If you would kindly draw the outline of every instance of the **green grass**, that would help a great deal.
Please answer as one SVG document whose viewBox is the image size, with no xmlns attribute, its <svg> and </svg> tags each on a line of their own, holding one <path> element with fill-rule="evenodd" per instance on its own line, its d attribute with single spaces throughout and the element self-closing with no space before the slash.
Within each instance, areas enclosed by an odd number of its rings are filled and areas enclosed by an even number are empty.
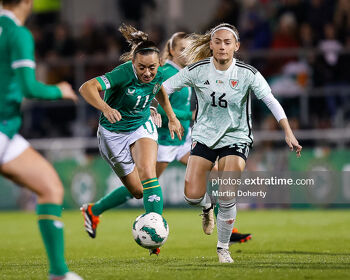
<svg viewBox="0 0 350 280">
<path fill-rule="evenodd" d="M 253 232 L 253 239 L 247 243 L 230 246 L 235 263 L 220 265 L 217 260 L 215 247 L 216 243 L 216 234 L 205 236 L 201 230 L 201 224 L 198 210 L 166 210 L 164 215 L 170 225 L 170 235 L 159 256 L 149 256 L 147 251 L 138 246 L 132 238 L 131 230 L 132 222 L 142 210 L 121 210 L 108 212 L 104 214 L 95 240 L 90 239 L 82 228 L 82 218 L 79 212 L 65 212 L 63 218 L 65 223 L 66 255 L 70 268 L 87 279 L 164 279 L 168 280 L 177 279 L 325 279 L 350 279 L 350 210 L 308 210 L 239 211 L 237 225 L 241 232 Z M 45 255 L 36 224 L 36 217 L 33 213 L 11 212 L 1 212 L 0 217 L 2 229 L 0 251 L 0 279 L 34 279 L 46 279 L 47 268 Z"/>
</svg>

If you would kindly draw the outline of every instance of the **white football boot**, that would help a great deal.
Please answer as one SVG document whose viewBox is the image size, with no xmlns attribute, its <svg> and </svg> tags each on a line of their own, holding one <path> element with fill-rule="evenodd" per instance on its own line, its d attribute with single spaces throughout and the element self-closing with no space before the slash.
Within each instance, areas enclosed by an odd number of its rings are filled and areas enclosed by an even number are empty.
<svg viewBox="0 0 350 280">
<path fill-rule="evenodd" d="M 75 273 L 73 272 L 67 272 L 65 275 L 61 276 L 51 275 L 49 276 L 49 280 L 82 280 L 84 279 Z"/>
<path fill-rule="evenodd" d="M 219 260 L 220 263 L 232 263 L 235 261 L 231 258 L 230 251 L 228 249 L 220 248 L 221 249 L 217 249 L 217 253 Z"/>
</svg>

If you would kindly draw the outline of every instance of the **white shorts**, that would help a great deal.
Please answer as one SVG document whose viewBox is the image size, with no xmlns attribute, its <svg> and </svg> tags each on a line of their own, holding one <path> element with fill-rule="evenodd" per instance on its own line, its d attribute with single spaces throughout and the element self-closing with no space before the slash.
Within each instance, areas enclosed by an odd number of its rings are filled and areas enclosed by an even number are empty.
<svg viewBox="0 0 350 280">
<path fill-rule="evenodd" d="M 158 133 L 156 127 L 150 118 L 144 125 L 140 126 L 137 130 L 129 132 L 112 132 L 104 128 L 100 125 L 97 132 L 98 142 L 100 152 L 103 158 L 107 161 L 114 171 L 119 177 L 123 177 L 129 174 L 134 170 L 135 164 L 130 150 L 130 146 L 138 140 L 142 138 L 149 138 L 157 142 L 158 138 Z"/>
<path fill-rule="evenodd" d="M 159 145 L 158 148 L 157 162 L 169 162 L 169 163 L 175 160 L 180 161 L 180 159 L 188 153 L 190 152 L 192 143 L 191 140 L 191 131 L 190 128 L 186 137 L 185 143 L 179 146 L 171 146 Z"/>
<path fill-rule="evenodd" d="M 16 133 L 12 139 L 11 139 L 5 134 L 1 132 L 0 133 L 0 165 L 8 162 L 14 159 L 24 152 L 30 145 L 28 141 L 24 139 L 21 135 L 17 134 Z"/>
</svg>

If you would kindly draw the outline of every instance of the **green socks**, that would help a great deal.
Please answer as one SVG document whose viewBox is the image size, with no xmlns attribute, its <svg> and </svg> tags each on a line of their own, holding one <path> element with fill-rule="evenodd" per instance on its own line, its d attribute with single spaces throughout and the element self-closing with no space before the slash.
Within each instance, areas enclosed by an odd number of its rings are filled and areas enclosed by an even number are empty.
<svg viewBox="0 0 350 280">
<path fill-rule="evenodd" d="M 64 245 L 63 228 L 63 224 L 60 218 L 61 216 L 62 209 L 61 205 L 51 204 L 38 204 L 37 207 L 38 223 L 41 234 L 46 250 L 49 262 L 49 273 L 55 275 L 63 275 L 68 272 L 68 268 L 65 262 L 64 255 Z"/>
<path fill-rule="evenodd" d="M 162 190 L 160 186 L 157 178 L 153 178 L 146 180 L 142 181 L 143 189 L 143 198 L 144 206 L 146 213 L 153 212 L 155 212 L 161 215 L 162 215 L 163 207 L 163 201 Z"/>
<path fill-rule="evenodd" d="M 163 210 L 163 202 L 162 191 L 157 178 L 152 178 L 141 182 L 143 186 L 143 195 L 144 207 L 147 213 L 151 212 L 155 212 L 161 214 Z M 105 211 L 112 208 L 116 207 L 124 203 L 133 197 L 130 193 L 125 186 L 121 186 L 102 198 L 93 205 L 91 209 L 93 214 L 97 216 L 101 214 Z"/>
<path fill-rule="evenodd" d="M 116 207 L 124 203 L 133 197 L 130 193 L 125 186 L 121 186 L 105 196 L 98 201 L 93 205 L 91 209 L 93 214 L 97 216 L 101 214 L 105 211 L 112 208 Z"/>
</svg>

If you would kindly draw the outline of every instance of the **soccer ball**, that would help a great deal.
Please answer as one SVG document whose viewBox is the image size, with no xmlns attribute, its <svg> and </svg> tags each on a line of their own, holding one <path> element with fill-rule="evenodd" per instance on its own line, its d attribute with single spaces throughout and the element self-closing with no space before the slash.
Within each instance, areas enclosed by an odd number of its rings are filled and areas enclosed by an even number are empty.
<svg viewBox="0 0 350 280">
<path fill-rule="evenodd" d="M 169 227 L 165 219 L 159 214 L 154 212 L 150 212 L 137 217 L 133 224 L 132 229 L 133 236 L 136 243 L 143 247 L 147 249 L 154 249 L 158 248 L 163 245 L 166 241 L 168 237 L 169 233 Z"/>
</svg>

